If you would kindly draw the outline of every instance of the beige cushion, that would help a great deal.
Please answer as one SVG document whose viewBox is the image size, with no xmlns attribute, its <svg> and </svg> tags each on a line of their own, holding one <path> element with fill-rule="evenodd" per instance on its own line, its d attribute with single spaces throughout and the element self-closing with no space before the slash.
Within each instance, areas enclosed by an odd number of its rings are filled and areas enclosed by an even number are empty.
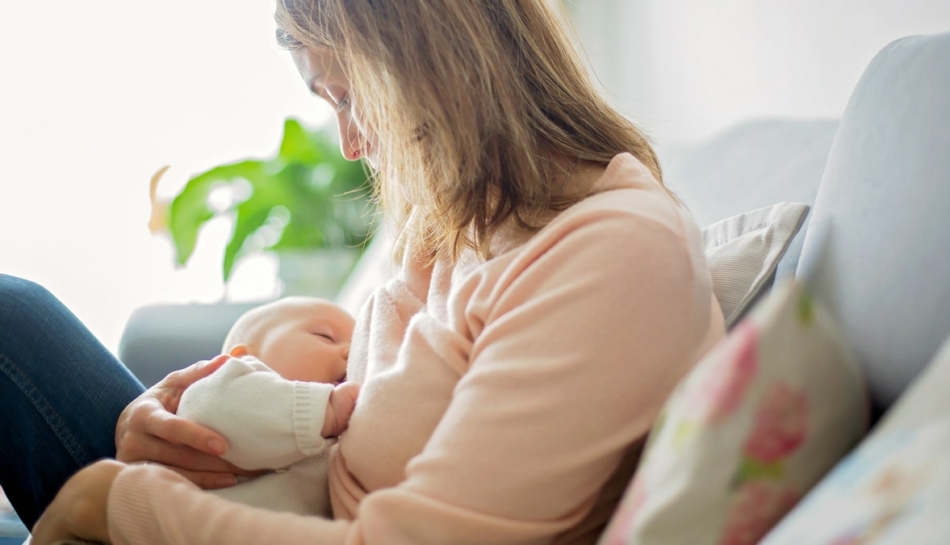
<svg viewBox="0 0 950 545">
<path fill-rule="evenodd" d="M 678 385 L 658 418 L 636 474 L 600 543 L 608 545 L 707 545 L 756 543 L 821 477 L 859 441 L 867 429 L 869 407 L 860 370 L 841 338 L 830 315 L 794 279 L 780 285 L 744 320 Z"/>
<path fill-rule="evenodd" d="M 702 230 L 708 265 L 713 280 L 713 289 L 722 309 L 727 328 L 731 327 L 755 299 L 761 290 L 766 287 L 789 243 L 800 227 L 809 207 L 805 204 L 785 202 L 741 214 L 715 223 Z"/>
</svg>

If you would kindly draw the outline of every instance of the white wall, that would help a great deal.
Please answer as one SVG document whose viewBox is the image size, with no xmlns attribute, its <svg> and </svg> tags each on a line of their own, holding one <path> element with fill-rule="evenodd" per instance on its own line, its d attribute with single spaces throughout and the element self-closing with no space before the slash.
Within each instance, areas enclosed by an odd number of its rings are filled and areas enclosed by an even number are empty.
<svg viewBox="0 0 950 545">
<path fill-rule="evenodd" d="M 741 120 L 758 116 L 839 117 L 862 71 L 875 53 L 892 40 L 905 35 L 950 31 L 950 3 L 946 0 L 647 0 L 565 0 L 592 65 L 612 100 L 663 144 L 700 140 Z"/>
<path fill-rule="evenodd" d="M 200 238 L 194 262 L 184 272 L 173 269 L 169 241 L 151 237 L 146 227 L 149 213 L 147 190 L 149 177 L 160 165 L 172 164 L 162 192 L 173 195 L 190 175 L 225 161 L 275 152 L 285 116 L 296 115 L 313 123 L 330 113 L 307 93 L 287 54 L 274 44 L 273 2 L 253 0 L 165 0 L 145 2 L 48 0 L 41 2 L 4 2 L 0 8 L 0 272 L 35 279 L 60 296 L 110 349 L 116 350 L 123 325 L 134 308 L 153 301 L 214 301 L 224 294 L 220 278 L 220 257 L 229 225 L 217 224 Z M 268 294 L 271 263 L 262 260 L 235 271 L 239 281 L 258 275 L 262 280 L 245 282 L 244 299 Z"/>
</svg>

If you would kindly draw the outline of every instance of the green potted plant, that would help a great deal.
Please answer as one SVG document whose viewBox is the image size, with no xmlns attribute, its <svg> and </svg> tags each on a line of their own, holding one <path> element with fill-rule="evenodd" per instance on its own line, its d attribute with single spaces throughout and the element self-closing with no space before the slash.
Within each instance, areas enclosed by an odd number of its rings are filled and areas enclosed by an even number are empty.
<svg viewBox="0 0 950 545">
<path fill-rule="evenodd" d="M 284 294 L 304 294 L 332 296 L 357 260 L 370 235 L 375 212 L 366 167 L 360 162 L 349 162 L 341 156 L 338 145 L 326 130 L 308 130 L 295 119 L 285 120 L 283 137 L 277 154 L 271 158 L 243 160 L 214 167 L 191 178 L 170 203 L 156 203 L 155 186 L 164 169 L 157 174 L 152 183 L 153 215 L 150 225 L 153 230 L 166 229 L 172 237 L 177 264 L 184 265 L 193 254 L 200 228 L 213 217 L 231 214 L 234 218 L 232 235 L 224 251 L 222 266 L 223 279 L 227 283 L 238 260 L 254 252 L 271 251 L 277 253 Z M 223 189 L 230 193 L 230 204 L 216 208 L 211 201 L 212 193 Z"/>
</svg>

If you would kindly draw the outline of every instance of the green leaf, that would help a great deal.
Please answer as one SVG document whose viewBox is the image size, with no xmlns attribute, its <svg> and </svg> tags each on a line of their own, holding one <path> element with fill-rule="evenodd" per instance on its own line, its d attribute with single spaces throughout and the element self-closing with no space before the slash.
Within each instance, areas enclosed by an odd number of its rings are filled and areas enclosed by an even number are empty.
<svg viewBox="0 0 950 545">
<path fill-rule="evenodd" d="M 744 457 L 733 479 L 732 486 L 734 489 L 746 482 L 754 480 L 778 480 L 782 478 L 784 474 L 784 462 L 780 460 L 770 463 L 761 463 L 748 457 Z"/>
<path fill-rule="evenodd" d="M 225 282 L 229 280 L 233 267 L 237 259 L 246 252 L 245 245 L 248 239 L 262 227 L 271 216 L 275 208 L 282 205 L 289 200 L 284 186 L 281 182 L 281 173 L 273 174 L 263 171 L 248 172 L 244 179 L 250 184 L 252 192 L 250 197 L 236 206 L 236 215 L 231 238 L 225 250 L 224 260 L 222 266 L 223 277 Z"/>
<path fill-rule="evenodd" d="M 168 212 L 169 230 L 173 238 L 176 254 L 176 260 L 179 265 L 184 265 L 193 253 L 200 228 L 208 221 L 214 217 L 215 213 L 208 205 L 208 197 L 216 185 L 222 182 L 230 182 L 236 179 L 246 179 L 250 181 L 266 175 L 262 161 L 249 160 L 213 168 L 190 179 L 172 202 Z"/>
<path fill-rule="evenodd" d="M 233 232 L 225 250 L 222 271 L 225 282 L 229 279 L 235 263 L 246 253 L 261 249 L 247 245 L 273 215 L 275 206 L 285 207 L 291 216 L 276 241 L 265 249 L 302 249 L 335 246 L 359 247 L 365 243 L 376 213 L 367 171 L 363 163 L 347 161 L 342 157 L 330 131 L 324 129 L 311 131 L 294 119 L 287 119 L 278 153 L 272 158 L 265 160 L 246 160 L 220 166 L 193 177 L 169 207 L 168 218 L 178 263 L 185 264 L 193 253 L 200 228 L 216 215 L 235 213 Z M 224 210 L 212 210 L 208 204 L 209 194 L 221 183 L 229 184 L 239 179 L 250 184 L 251 194 L 244 202 L 236 203 Z"/>
<path fill-rule="evenodd" d="M 803 325 L 810 325 L 814 318 L 814 300 L 808 293 L 802 293 L 798 302 L 798 314 L 799 322 Z"/>
<path fill-rule="evenodd" d="M 323 158 L 324 154 L 319 145 L 318 141 L 295 119 L 286 119 L 284 126 L 284 132 L 279 152 L 279 159 L 285 162 L 296 162 L 313 165 L 319 163 Z"/>
<path fill-rule="evenodd" d="M 269 206 L 264 207 L 255 205 L 250 207 L 238 207 L 238 213 L 232 237 L 225 249 L 222 271 L 224 282 L 229 280 L 236 261 L 243 253 L 243 247 L 248 238 L 267 222 L 272 210 Z"/>
</svg>

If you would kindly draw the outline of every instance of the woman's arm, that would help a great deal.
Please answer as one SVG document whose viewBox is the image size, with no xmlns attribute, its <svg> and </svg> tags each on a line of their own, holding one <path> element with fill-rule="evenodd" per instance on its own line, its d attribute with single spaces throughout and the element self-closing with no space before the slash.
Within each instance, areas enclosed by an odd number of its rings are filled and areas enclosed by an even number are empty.
<svg viewBox="0 0 950 545">
<path fill-rule="evenodd" d="M 78 539 L 106 543 L 110 543 L 106 510 L 108 496 L 113 482 L 121 470 L 125 468 L 125 464 L 112 460 L 103 460 L 90 465 L 78 472 L 67 481 L 32 529 L 30 545 L 46 545 L 60 541 Z"/>
<path fill-rule="evenodd" d="M 190 481 L 159 465 L 141 465 L 129 466 L 113 460 L 103 460 L 86 467 L 73 476 L 63 487 L 32 530 L 31 545 L 48 545 L 64 540 L 81 540 L 116 544 L 182 543 L 180 534 L 174 532 L 183 523 L 179 517 L 170 521 L 161 519 L 175 512 L 188 513 L 188 518 L 198 521 L 186 535 L 188 543 L 271 543 L 277 535 L 284 543 L 307 542 L 314 536 L 323 536 L 327 543 L 343 543 L 349 524 L 311 517 L 277 513 L 234 503 L 201 491 Z M 131 492 L 115 492 L 113 488 L 121 473 L 124 488 L 132 490 L 135 501 L 127 502 L 122 499 Z M 144 498 L 149 498 L 151 505 L 159 508 L 157 513 L 142 510 Z M 113 518 L 124 519 L 126 524 L 120 527 L 112 523 Z M 144 494 L 145 490 L 163 491 L 167 494 Z M 148 520 L 147 525 L 134 523 Z M 262 518 L 267 524 L 259 524 Z"/>
</svg>

